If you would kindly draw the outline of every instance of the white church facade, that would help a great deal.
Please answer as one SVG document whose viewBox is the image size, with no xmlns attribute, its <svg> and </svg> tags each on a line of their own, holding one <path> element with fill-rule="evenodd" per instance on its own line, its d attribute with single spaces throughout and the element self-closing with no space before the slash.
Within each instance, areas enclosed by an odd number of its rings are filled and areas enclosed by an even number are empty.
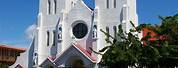
<svg viewBox="0 0 178 68">
<path fill-rule="evenodd" d="M 9 68 L 17 68 L 21 67 L 26 68 L 51 68 L 72 67 L 76 67 L 95 68 L 99 68 L 99 64 L 98 64 L 100 61 L 102 56 L 94 53 L 90 49 L 91 47 L 94 51 L 98 51 L 102 49 L 104 47 L 109 45 L 105 41 L 105 35 L 99 30 L 101 29 L 108 32 L 112 35 L 115 36 L 115 32 L 117 31 L 117 26 L 121 24 L 126 32 L 128 32 L 131 27 L 132 29 L 130 22 L 128 21 L 133 21 L 135 25 L 138 25 L 138 19 L 136 11 L 136 0 L 94 0 L 95 6 L 95 8 L 92 8 L 86 5 L 86 3 L 82 0 L 39 0 L 39 11 L 37 24 L 37 28 L 36 28 L 34 37 L 32 42 L 31 45 L 26 52 L 21 54 L 17 59 L 17 60 L 14 65 L 13 65 Z"/>
</svg>

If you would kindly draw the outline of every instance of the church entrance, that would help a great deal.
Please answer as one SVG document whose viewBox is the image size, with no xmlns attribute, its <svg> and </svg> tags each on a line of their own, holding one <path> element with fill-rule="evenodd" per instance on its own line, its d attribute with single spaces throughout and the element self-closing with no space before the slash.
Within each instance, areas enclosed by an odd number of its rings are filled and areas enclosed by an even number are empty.
<svg viewBox="0 0 178 68">
<path fill-rule="evenodd" d="M 70 62 L 70 65 L 75 68 L 83 68 L 84 66 L 84 64 L 82 60 L 78 59 L 76 60 L 74 60 Z"/>
<path fill-rule="evenodd" d="M 52 66 L 48 65 L 44 68 L 55 68 Z"/>
<path fill-rule="evenodd" d="M 71 58 L 66 66 L 68 67 L 75 68 L 84 68 L 84 63 L 81 59 L 77 58 L 72 58 L 72 60 Z"/>
</svg>

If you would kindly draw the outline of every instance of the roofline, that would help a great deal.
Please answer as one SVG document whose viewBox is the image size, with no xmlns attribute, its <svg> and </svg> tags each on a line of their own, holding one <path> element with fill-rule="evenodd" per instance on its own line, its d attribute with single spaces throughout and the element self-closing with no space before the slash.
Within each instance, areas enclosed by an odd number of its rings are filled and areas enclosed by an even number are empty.
<svg viewBox="0 0 178 68">
<path fill-rule="evenodd" d="M 72 43 L 74 44 L 71 46 L 73 46 L 79 51 L 86 57 L 91 61 L 94 63 L 96 63 L 96 59 L 92 59 L 94 58 L 88 56 L 81 50 L 79 50 L 81 49 L 76 46 L 77 44 Z"/>
<path fill-rule="evenodd" d="M 65 53 L 68 49 L 72 47 L 76 48 L 76 50 L 77 50 L 81 53 L 89 60 L 94 63 L 98 63 L 96 62 L 97 60 L 95 58 L 95 60 L 88 56 L 82 51 L 77 47 L 75 43 L 72 43 L 71 46 L 70 46 L 64 51 L 60 54 L 58 55 L 56 59 L 54 59 L 54 62 L 58 60 L 59 57 Z"/>
<path fill-rule="evenodd" d="M 24 48 L 19 48 L 10 46 L 4 45 L 0 45 L 0 48 L 3 48 L 13 50 L 20 52 L 25 52 L 27 50 Z"/>
<path fill-rule="evenodd" d="M 43 63 L 44 65 L 45 61 L 46 61 L 50 60 L 48 61 L 54 65 L 55 65 L 57 64 L 53 63 L 55 61 L 51 60 L 49 57 L 47 58 L 39 65 L 41 68 Z"/>
</svg>

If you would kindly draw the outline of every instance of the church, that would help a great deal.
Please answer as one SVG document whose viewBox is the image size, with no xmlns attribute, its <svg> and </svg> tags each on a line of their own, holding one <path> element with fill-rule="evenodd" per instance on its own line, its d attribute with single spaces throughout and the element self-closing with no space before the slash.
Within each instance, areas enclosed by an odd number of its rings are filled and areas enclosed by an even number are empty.
<svg viewBox="0 0 178 68">
<path fill-rule="evenodd" d="M 127 32 L 132 28 L 130 21 L 133 21 L 136 26 L 138 25 L 138 18 L 136 10 L 136 0 L 93 0 L 94 4 L 94 7 L 88 6 L 86 1 L 80 0 L 39 0 L 39 12 L 38 16 L 37 23 L 36 22 L 37 27 L 35 31 L 34 37 L 27 51 L 21 54 L 20 55 L 16 60 L 15 64 L 14 64 L 9 68 L 52 68 L 71 67 L 75 67 L 96 68 L 100 68 L 100 67 L 99 63 L 102 57 L 102 55 L 97 54 L 92 51 L 91 48 L 95 51 L 99 51 L 100 50 L 104 47 L 110 45 L 104 41 L 106 37 L 100 30 L 101 29 L 105 31 L 110 33 L 112 36 L 116 36 L 117 26 L 121 24 L 123 26 L 123 30 Z"/>
</svg>

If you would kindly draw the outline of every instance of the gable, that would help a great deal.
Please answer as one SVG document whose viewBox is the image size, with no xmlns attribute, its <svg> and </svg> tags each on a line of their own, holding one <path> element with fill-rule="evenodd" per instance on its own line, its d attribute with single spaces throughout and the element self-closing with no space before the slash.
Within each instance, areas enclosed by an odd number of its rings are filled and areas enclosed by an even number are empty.
<svg viewBox="0 0 178 68">
<path fill-rule="evenodd" d="M 49 58 L 48 58 L 44 61 L 42 62 L 44 63 L 40 64 L 40 68 L 41 67 L 43 68 L 47 66 L 48 68 L 48 66 L 52 67 L 56 67 L 56 66 L 53 61 Z"/>
<path fill-rule="evenodd" d="M 65 52 L 60 55 L 59 56 L 55 61 L 54 61 L 56 65 L 65 65 L 69 62 L 67 61 L 70 61 L 71 57 L 77 57 L 81 59 L 82 61 L 83 59 L 84 64 L 88 65 L 91 64 L 95 63 L 96 60 L 92 58 L 91 58 L 85 53 L 80 50 L 79 49 L 81 48 L 77 48 L 75 45 L 71 45 L 66 51 L 63 51 Z"/>
</svg>

